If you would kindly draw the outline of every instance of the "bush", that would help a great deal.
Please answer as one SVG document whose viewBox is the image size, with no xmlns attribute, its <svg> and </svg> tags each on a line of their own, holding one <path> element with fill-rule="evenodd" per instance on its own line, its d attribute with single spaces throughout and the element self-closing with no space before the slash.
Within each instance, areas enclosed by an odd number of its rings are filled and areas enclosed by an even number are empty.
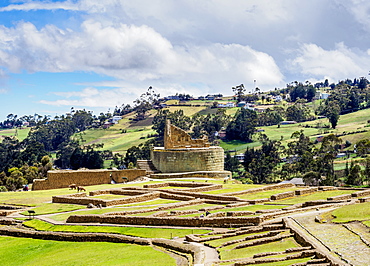
<svg viewBox="0 0 370 266">
<path fill-rule="evenodd" d="M 7 192 L 7 188 L 4 186 L 0 186 L 0 192 Z"/>
</svg>

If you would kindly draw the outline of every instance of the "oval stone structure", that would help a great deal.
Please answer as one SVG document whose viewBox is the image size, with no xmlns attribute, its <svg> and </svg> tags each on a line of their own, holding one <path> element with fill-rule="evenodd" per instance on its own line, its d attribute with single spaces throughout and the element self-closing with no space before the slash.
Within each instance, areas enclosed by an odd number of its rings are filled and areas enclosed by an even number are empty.
<svg viewBox="0 0 370 266">
<path fill-rule="evenodd" d="M 193 148 L 165 149 L 164 147 L 156 147 L 151 150 L 151 158 L 154 165 L 157 169 L 163 173 L 178 173 L 185 172 L 208 171 L 224 171 L 224 151 L 221 147 L 215 146 L 209 146 L 211 147 Z"/>
</svg>

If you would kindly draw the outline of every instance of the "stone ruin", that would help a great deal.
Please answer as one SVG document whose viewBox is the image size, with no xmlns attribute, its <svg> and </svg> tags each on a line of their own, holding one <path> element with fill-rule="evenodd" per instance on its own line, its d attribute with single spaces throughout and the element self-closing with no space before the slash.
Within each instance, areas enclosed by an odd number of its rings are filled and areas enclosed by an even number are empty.
<svg viewBox="0 0 370 266">
<path fill-rule="evenodd" d="M 164 134 L 164 147 L 154 147 L 151 151 L 151 160 L 156 169 L 162 173 L 190 173 L 194 176 L 208 177 L 208 174 L 213 177 L 224 178 L 232 175 L 229 171 L 224 171 L 224 149 L 218 146 L 211 146 L 207 138 L 199 139 L 192 139 L 190 135 L 184 130 L 171 124 L 167 119 Z M 160 178 L 165 174 L 156 174 L 155 177 Z"/>
</svg>

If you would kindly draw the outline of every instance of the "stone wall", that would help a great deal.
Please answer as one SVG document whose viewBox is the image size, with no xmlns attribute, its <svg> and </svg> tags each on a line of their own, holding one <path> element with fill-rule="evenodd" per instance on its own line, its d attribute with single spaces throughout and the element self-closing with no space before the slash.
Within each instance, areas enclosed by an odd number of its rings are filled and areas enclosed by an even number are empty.
<svg viewBox="0 0 370 266">
<path fill-rule="evenodd" d="M 358 191 L 359 192 L 352 193 L 352 197 L 362 197 L 370 195 L 370 189 L 366 189 L 368 190 Z"/>
<path fill-rule="evenodd" d="M 66 188 L 71 184 L 75 184 L 78 186 L 85 186 L 105 184 L 110 184 L 112 180 L 117 183 L 122 183 L 125 181 L 132 181 L 138 177 L 146 175 L 146 170 L 141 170 L 133 169 L 117 170 L 100 169 L 96 170 L 64 170 L 48 171 L 47 178 L 45 179 L 35 179 L 33 183 L 32 190 L 41 190 L 61 188 Z"/>
<path fill-rule="evenodd" d="M 224 171 L 224 152 L 223 148 L 216 146 L 205 148 L 191 148 L 173 149 L 155 148 L 151 150 L 151 159 L 154 165 L 157 169 L 163 173 L 195 172 L 198 171 Z"/>
<path fill-rule="evenodd" d="M 207 138 L 201 139 L 192 139 L 190 135 L 184 130 L 171 124 L 170 120 L 166 120 L 164 135 L 164 145 L 166 149 L 190 148 L 209 147 L 210 145 Z"/>
<path fill-rule="evenodd" d="M 311 187 L 307 188 L 298 190 L 295 191 L 295 195 L 299 196 L 300 195 L 308 194 L 313 193 L 318 191 L 318 188 L 316 187 Z"/>
<path fill-rule="evenodd" d="M 273 200 L 278 200 L 291 197 L 295 197 L 295 191 L 290 191 L 286 192 L 275 194 L 270 197 L 272 201 Z"/>
<path fill-rule="evenodd" d="M 203 217 L 205 218 L 191 217 L 157 217 L 129 216 L 105 215 L 72 215 L 67 219 L 67 223 L 100 223 L 123 224 L 137 225 L 158 226 L 169 226 L 204 227 L 226 227 L 230 226 L 237 227 L 244 226 L 247 224 L 252 224 L 257 225 L 264 221 L 260 216 L 252 217 L 219 217 L 211 218 Z"/>
<path fill-rule="evenodd" d="M 55 203 L 66 203 L 70 204 L 89 205 L 87 204 L 100 205 L 104 207 L 105 207 L 124 204 L 135 203 L 151 200 L 156 199 L 160 197 L 160 192 L 158 192 L 152 191 L 154 192 L 135 196 L 123 198 L 121 199 L 107 200 L 95 198 L 88 197 L 87 198 L 85 192 L 80 194 L 85 194 L 85 196 L 66 195 L 62 196 L 53 196 L 52 198 L 52 202 Z"/>
<path fill-rule="evenodd" d="M 173 173 L 167 173 L 151 174 L 150 176 L 151 178 L 160 179 L 179 178 L 190 178 L 195 177 L 206 178 L 210 178 L 221 179 L 232 176 L 231 172 L 229 171 L 195 171 L 197 172 L 193 172 Z"/>
<path fill-rule="evenodd" d="M 291 183 L 281 183 L 277 184 L 271 185 L 259 187 L 258 188 L 254 188 L 242 191 L 232 192 L 228 193 L 224 193 L 223 195 L 232 196 L 248 194 L 260 192 L 272 190 L 279 189 L 287 188 L 291 188 L 295 187 L 295 185 Z"/>
</svg>

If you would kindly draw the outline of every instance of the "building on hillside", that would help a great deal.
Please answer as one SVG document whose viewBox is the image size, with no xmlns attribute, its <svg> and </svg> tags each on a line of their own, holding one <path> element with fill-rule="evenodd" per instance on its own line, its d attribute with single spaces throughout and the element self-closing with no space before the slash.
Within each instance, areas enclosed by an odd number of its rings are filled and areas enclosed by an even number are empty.
<svg viewBox="0 0 370 266">
<path fill-rule="evenodd" d="M 280 125 L 285 125 L 294 124 L 298 123 L 295 121 L 282 121 L 281 120 Z"/>
<path fill-rule="evenodd" d="M 118 121 L 122 119 L 122 116 L 114 116 L 111 118 L 111 122 L 115 124 L 119 122 Z"/>
<path fill-rule="evenodd" d="M 235 107 L 235 103 L 231 102 L 226 102 L 228 103 L 218 103 L 217 107 L 220 108 L 231 108 Z"/>
<path fill-rule="evenodd" d="M 237 103 L 237 107 L 243 107 L 247 104 L 246 103 L 245 101 L 241 101 Z"/>
</svg>

